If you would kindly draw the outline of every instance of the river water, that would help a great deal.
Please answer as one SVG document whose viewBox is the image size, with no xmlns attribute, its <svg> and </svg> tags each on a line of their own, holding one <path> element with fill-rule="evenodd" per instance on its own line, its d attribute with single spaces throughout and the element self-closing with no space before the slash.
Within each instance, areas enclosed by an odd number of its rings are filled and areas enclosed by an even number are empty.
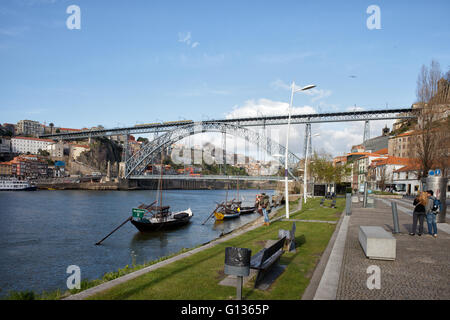
<svg viewBox="0 0 450 320">
<path fill-rule="evenodd" d="M 131 223 L 127 223 L 98 246 L 94 245 L 131 215 L 131 208 L 136 207 L 141 203 L 150 203 L 156 200 L 156 191 L 147 190 L 131 191 L 96 191 L 74 190 L 52 191 L 41 190 L 32 192 L 0 192 L 0 296 L 5 296 L 11 291 L 33 290 L 38 293 L 57 289 L 66 290 L 66 282 L 70 274 L 66 273 L 68 265 L 76 265 L 80 267 L 82 279 L 92 279 L 101 278 L 104 273 L 114 271 L 127 265 L 140 264 L 177 252 L 183 248 L 190 248 L 217 238 L 222 232 L 226 233 L 260 216 L 256 213 L 243 215 L 238 218 L 216 223 L 213 216 L 205 225 L 201 224 L 210 215 L 217 203 L 225 200 L 227 190 L 169 190 L 164 192 L 163 205 L 170 205 L 173 211 L 183 210 L 190 207 L 194 214 L 189 224 L 176 230 L 157 232 L 149 234 L 140 233 Z M 240 190 L 239 194 L 244 206 L 253 204 L 256 194 L 262 192 L 272 195 L 275 191 L 267 190 Z M 236 197 L 236 190 L 229 190 L 228 199 Z"/>
</svg>

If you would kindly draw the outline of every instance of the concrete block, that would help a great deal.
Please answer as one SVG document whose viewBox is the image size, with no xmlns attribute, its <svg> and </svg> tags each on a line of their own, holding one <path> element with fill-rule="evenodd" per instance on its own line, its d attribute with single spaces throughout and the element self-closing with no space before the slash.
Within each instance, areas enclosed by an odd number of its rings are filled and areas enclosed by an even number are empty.
<svg viewBox="0 0 450 320">
<path fill-rule="evenodd" d="M 374 208 L 375 206 L 374 198 L 372 197 L 367 197 L 367 201 L 366 206 L 368 208 Z"/>
<path fill-rule="evenodd" d="M 358 196 L 352 196 L 352 203 L 358 203 L 359 201 Z"/>
<path fill-rule="evenodd" d="M 396 256 L 396 239 L 388 232 L 381 227 L 377 226 L 360 226 L 359 231 L 359 241 L 362 247 L 365 254 L 369 259 L 390 260 L 395 260 Z"/>
</svg>

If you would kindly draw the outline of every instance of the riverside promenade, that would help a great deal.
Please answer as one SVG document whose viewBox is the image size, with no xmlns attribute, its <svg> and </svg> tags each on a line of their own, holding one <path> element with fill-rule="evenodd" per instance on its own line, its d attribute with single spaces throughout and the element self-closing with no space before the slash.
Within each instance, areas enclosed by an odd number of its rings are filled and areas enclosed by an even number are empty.
<svg viewBox="0 0 450 320">
<path fill-rule="evenodd" d="M 438 224 L 438 238 L 428 236 L 426 220 L 424 224 L 424 235 L 411 236 L 407 233 L 411 231 L 413 206 L 410 201 L 399 199 L 375 199 L 375 208 L 363 208 L 361 203 L 352 203 L 352 214 L 348 216 L 342 216 L 335 235 L 328 245 L 331 249 L 328 258 L 325 251 L 326 265 L 321 261 L 324 267 L 315 269 L 320 275 L 314 284 L 314 275 L 310 285 L 314 287 L 306 290 L 309 296 L 304 295 L 303 299 L 360 300 L 433 300 L 450 299 L 450 227 L 448 223 Z M 394 261 L 367 259 L 359 242 L 358 235 L 360 226 L 379 226 L 389 232 L 393 232 L 393 221 L 391 207 L 391 201 L 397 202 L 400 234 L 393 234 L 396 239 L 396 257 Z M 380 271 L 380 288 L 369 289 L 367 283 L 368 279 L 373 273 L 367 269 L 371 266 L 378 266 Z"/>
</svg>

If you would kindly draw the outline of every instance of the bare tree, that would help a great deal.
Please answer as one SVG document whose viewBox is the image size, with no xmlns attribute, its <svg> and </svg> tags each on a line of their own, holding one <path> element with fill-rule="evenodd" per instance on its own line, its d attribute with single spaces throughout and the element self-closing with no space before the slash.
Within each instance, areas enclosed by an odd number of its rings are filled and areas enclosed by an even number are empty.
<svg viewBox="0 0 450 320">
<path fill-rule="evenodd" d="M 417 88 L 416 92 L 420 111 L 416 131 L 412 137 L 415 143 L 410 143 L 409 157 L 417 159 L 419 169 L 417 173 L 419 179 L 423 177 L 427 177 L 429 170 L 434 167 L 439 166 L 446 172 L 448 167 L 448 120 L 443 117 L 443 111 L 448 110 L 450 101 L 448 101 L 449 96 L 448 94 L 449 82 L 443 78 L 439 63 L 433 59 L 429 68 L 423 64 L 417 80 Z"/>
</svg>

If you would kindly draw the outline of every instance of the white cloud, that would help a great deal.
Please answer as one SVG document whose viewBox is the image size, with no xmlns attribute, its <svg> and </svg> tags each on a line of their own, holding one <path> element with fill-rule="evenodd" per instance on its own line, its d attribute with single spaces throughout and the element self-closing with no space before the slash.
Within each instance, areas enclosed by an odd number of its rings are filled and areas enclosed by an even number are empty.
<svg viewBox="0 0 450 320">
<path fill-rule="evenodd" d="M 258 100 L 247 100 L 243 106 L 235 106 L 231 112 L 226 114 L 227 119 L 233 118 L 250 117 L 264 116 L 285 115 L 287 114 L 289 105 L 287 102 L 273 101 L 269 99 L 262 98 Z M 291 114 L 307 114 L 316 113 L 316 111 L 313 107 L 309 106 L 296 107 L 294 106 L 291 111 Z"/>
<path fill-rule="evenodd" d="M 178 42 L 184 43 L 188 46 L 192 48 L 196 48 L 200 43 L 198 41 L 192 42 L 192 36 L 190 31 L 188 32 L 179 32 L 178 35 Z"/>
<path fill-rule="evenodd" d="M 191 32 L 179 32 L 178 35 L 178 41 L 183 43 L 187 43 L 185 44 L 190 45 L 191 41 Z"/>
<path fill-rule="evenodd" d="M 246 100 L 243 106 L 235 106 L 231 112 L 225 114 L 225 118 L 229 119 L 236 118 L 266 116 L 287 115 L 289 103 L 285 102 L 275 101 L 268 99 L 263 98 L 256 100 Z M 303 139 L 305 127 L 304 125 L 291 125 L 289 133 L 290 151 L 302 158 L 303 148 Z M 286 144 L 287 125 L 280 125 L 278 126 L 269 126 L 265 129 L 266 135 L 276 142 L 282 145 Z M 317 113 L 313 107 L 306 105 L 304 106 L 294 106 L 291 111 L 291 114 L 312 114 Z M 237 141 L 238 148 L 242 149 L 244 146 L 244 142 L 242 139 Z M 261 131 L 264 129 L 260 127 L 249 127 L 248 130 Z M 272 153 L 280 153 L 275 151 Z"/>
<path fill-rule="evenodd" d="M 345 111 L 347 112 L 356 111 L 364 111 L 366 110 L 362 107 L 357 106 L 355 105 L 356 106 L 351 106 L 347 107 Z"/>
<path fill-rule="evenodd" d="M 360 121 L 357 122 L 328 123 L 312 124 L 312 134 L 321 134 L 312 138 L 312 149 L 318 151 L 324 151 L 334 156 L 342 155 L 348 153 L 353 145 L 361 144 L 363 142 L 364 122 Z M 278 115 L 287 115 L 288 103 L 266 99 L 259 99 L 257 100 L 248 100 L 241 106 L 235 106 L 232 111 L 224 115 L 228 119 L 235 118 L 265 116 Z M 289 149 L 299 157 L 303 157 L 305 125 L 297 125 L 291 125 L 289 136 Z M 281 144 L 285 146 L 287 125 L 269 126 L 266 130 L 271 133 L 271 137 Z M 382 129 L 387 125 L 391 129 L 394 120 L 387 120 L 383 121 L 370 121 L 370 137 L 381 136 Z M 314 114 L 318 112 L 311 106 L 305 105 L 291 108 L 292 114 Z M 261 128 L 255 127 L 249 127 L 250 130 L 261 130 Z"/>
</svg>

